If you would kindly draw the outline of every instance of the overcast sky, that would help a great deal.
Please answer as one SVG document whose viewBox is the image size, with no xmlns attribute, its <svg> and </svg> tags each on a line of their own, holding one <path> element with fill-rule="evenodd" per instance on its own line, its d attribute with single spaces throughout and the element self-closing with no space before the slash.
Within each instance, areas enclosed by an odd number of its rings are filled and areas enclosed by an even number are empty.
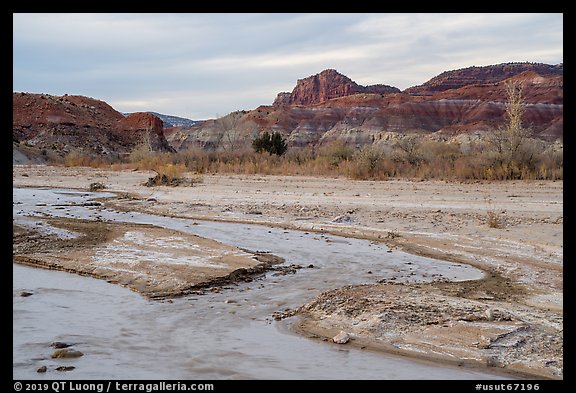
<svg viewBox="0 0 576 393">
<path fill-rule="evenodd" d="M 84 95 L 105 101 L 120 112 L 153 111 L 199 120 L 217 117 L 236 110 L 249 110 L 261 105 L 270 105 L 280 91 L 292 91 L 297 81 L 331 67 L 362 85 L 383 83 L 403 89 L 423 83 L 444 71 L 467 67 L 522 61 L 556 64 L 563 62 L 563 13 L 495 14 L 420 14 L 416 13 L 366 14 L 355 13 L 269 14 L 234 13 L 226 14 L 162 14 L 21 13 L 13 15 L 13 91 L 59 95 Z"/>
</svg>

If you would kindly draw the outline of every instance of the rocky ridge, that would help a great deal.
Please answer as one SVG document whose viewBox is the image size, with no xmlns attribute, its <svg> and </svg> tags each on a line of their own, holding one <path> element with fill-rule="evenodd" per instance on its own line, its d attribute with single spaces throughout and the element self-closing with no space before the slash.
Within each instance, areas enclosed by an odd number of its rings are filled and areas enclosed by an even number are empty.
<svg viewBox="0 0 576 393">
<path fill-rule="evenodd" d="M 164 131 L 169 143 L 178 150 L 193 146 L 211 149 L 227 146 L 220 146 L 213 136 L 233 132 L 237 139 L 249 141 L 261 131 L 279 132 L 286 138 L 290 146 L 319 145 L 337 140 L 358 145 L 377 143 L 385 143 L 407 133 L 416 133 L 434 136 L 443 140 L 462 134 L 480 134 L 494 129 L 504 123 L 507 97 L 505 85 L 508 81 L 519 82 L 523 88 L 523 97 L 526 104 L 523 125 L 531 128 L 535 137 L 548 141 L 563 140 L 563 65 L 550 65 L 534 63 L 507 63 L 492 66 L 467 68 L 443 73 L 423 84 L 402 91 L 386 85 L 361 86 L 334 70 L 328 70 L 298 81 L 292 92 L 280 92 L 272 105 L 263 105 L 253 110 L 238 112 L 234 122 L 214 133 L 214 121 L 208 121 L 189 127 L 177 127 Z M 222 143 L 227 138 L 219 138 Z"/>
<path fill-rule="evenodd" d="M 332 68 L 298 81 L 292 92 L 280 92 L 272 105 L 262 105 L 252 110 L 236 111 L 220 118 L 166 128 L 159 117 L 150 113 L 135 113 L 125 116 L 106 103 L 89 97 L 66 95 L 61 97 L 44 94 L 13 93 L 13 148 L 24 154 L 24 148 L 36 147 L 40 151 L 50 151 L 62 156 L 74 150 L 102 156 L 114 156 L 128 154 L 138 144 L 147 143 L 152 150 L 166 151 L 183 150 L 193 147 L 210 150 L 228 150 L 249 149 L 253 138 L 264 131 L 281 133 L 292 147 L 315 146 L 335 141 L 356 145 L 391 143 L 406 134 L 416 133 L 442 140 L 468 135 L 478 136 L 505 123 L 506 83 L 511 80 L 522 84 L 525 107 L 523 126 L 531 128 L 534 137 L 551 142 L 563 139 L 563 64 L 553 65 L 534 63 L 506 63 L 489 66 L 467 68 L 444 72 L 423 84 L 401 91 L 397 88 L 381 84 L 362 86 Z"/>
<path fill-rule="evenodd" d="M 449 71 L 445 71 L 421 85 L 410 87 L 403 92 L 413 95 L 431 95 L 445 90 L 456 89 L 469 85 L 486 84 L 494 84 L 522 73 L 529 72 L 545 77 L 563 76 L 563 63 L 555 65 L 551 65 L 539 63 L 515 62 L 517 63 L 505 63 L 481 67 L 475 66 Z"/>
<path fill-rule="evenodd" d="M 147 143 L 153 151 L 173 151 L 163 135 L 163 124 L 161 119 L 149 113 L 138 112 L 125 116 L 103 101 L 88 97 L 73 95 L 56 96 L 45 94 L 36 94 L 16 92 L 13 95 L 13 141 L 16 145 L 23 144 L 27 147 L 33 147 L 63 156 L 73 151 L 106 156 L 127 154 L 140 143 Z"/>
</svg>

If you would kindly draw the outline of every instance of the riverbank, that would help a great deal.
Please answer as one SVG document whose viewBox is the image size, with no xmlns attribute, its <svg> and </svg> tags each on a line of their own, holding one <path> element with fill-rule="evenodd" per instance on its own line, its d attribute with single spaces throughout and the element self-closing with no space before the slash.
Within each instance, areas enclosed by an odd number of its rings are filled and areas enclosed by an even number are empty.
<svg viewBox="0 0 576 393">
<path fill-rule="evenodd" d="M 500 367 L 543 378 L 562 378 L 563 292 L 562 262 L 563 254 L 563 182 L 450 183 L 439 181 L 422 182 L 398 180 L 370 182 L 305 177 L 206 175 L 191 187 L 147 187 L 142 184 L 155 173 L 143 171 L 112 171 L 84 168 L 62 168 L 35 166 L 14 166 L 13 186 L 57 187 L 87 190 L 96 181 L 119 196 L 110 202 L 115 208 L 189 218 L 254 223 L 363 238 L 385 243 L 390 247 L 454 262 L 471 264 L 488 272 L 483 285 L 471 282 L 454 285 L 438 282 L 424 286 L 402 285 L 384 282 L 377 285 L 350 287 L 328 292 L 297 310 L 305 322 L 300 325 L 301 331 L 328 339 L 337 330 L 346 330 L 355 342 L 374 343 L 409 355 L 430 356 L 440 353 L 442 358 Z M 391 296 L 401 289 L 409 292 L 410 296 Z M 397 316 L 390 310 L 411 310 Z M 412 298 L 425 303 L 405 303 Z M 384 305 L 383 300 L 389 297 L 395 300 Z M 444 297 L 446 302 L 433 301 Z"/>
</svg>

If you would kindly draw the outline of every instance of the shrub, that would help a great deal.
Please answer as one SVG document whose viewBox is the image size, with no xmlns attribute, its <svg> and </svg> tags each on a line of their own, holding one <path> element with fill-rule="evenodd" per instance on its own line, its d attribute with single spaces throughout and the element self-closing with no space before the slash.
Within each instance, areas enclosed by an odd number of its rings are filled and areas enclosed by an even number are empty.
<svg viewBox="0 0 576 393">
<path fill-rule="evenodd" d="M 93 192 L 102 190 L 106 188 L 107 187 L 103 184 L 98 182 L 94 182 L 89 185 L 89 191 Z"/>
<path fill-rule="evenodd" d="M 503 228 L 503 224 L 499 216 L 496 212 L 495 212 L 491 210 L 487 211 L 487 224 L 490 228 L 494 228 L 499 229 Z"/>
<path fill-rule="evenodd" d="M 185 166 L 181 164 L 178 165 L 168 164 L 158 166 L 156 169 L 153 169 L 156 174 L 156 176 L 149 178 L 147 182 L 143 184 L 149 187 L 163 185 L 173 186 L 184 185 L 192 185 L 193 181 L 185 178 L 181 175 L 185 172 L 186 168 Z"/>
<path fill-rule="evenodd" d="M 348 174 L 352 179 L 363 180 L 380 177 L 384 174 L 380 172 L 382 162 L 384 158 L 384 154 L 381 148 L 374 145 L 367 145 L 358 150 L 354 156 Z"/>
<path fill-rule="evenodd" d="M 142 143 L 135 146 L 129 155 L 129 161 L 133 163 L 139 163 L 149 161 L 154 154 L 148 145 L 144 143 Z"/>
<path fill-rule="evenodd" d="M 346 144 L 340 141 L 336 141 L 322 147 L 319 150 L 318 156 L 327 161 L 328 165 L 333 168 L 337 168 L 340 164 L 342 162 L 351 160 L 354 156 L 355 150 L 352 146 Z"/>
</svg>

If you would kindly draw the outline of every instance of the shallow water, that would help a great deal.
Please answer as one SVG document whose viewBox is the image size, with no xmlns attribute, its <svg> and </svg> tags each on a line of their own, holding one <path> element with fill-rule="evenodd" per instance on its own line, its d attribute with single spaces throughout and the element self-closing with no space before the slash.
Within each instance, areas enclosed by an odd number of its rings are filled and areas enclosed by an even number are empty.
<svg viewBox="0 0 576 393">
<path fill-rule="evenodd" d="M 419 257 L 397 251 L 390 252 L 385 245 L 362 240 L 252 225 L 191 221 L 136 213 L 121 213 L 93 206 L 80 206 L 90 198 L 106 194 L 60 190 L 14 189 L 13 221 L 27 220 L 27 225 L 36 225 L 25 217 L 49 215 L 148 223 L 184 231 L 253 250 L 269 251 L 286 259 L 286 263 L 305 266 L 294 274 L 281 275 L 273 271 L 251 282 L 226 288 L 218 293 L 188 296 L 168 302 L 150 301 L 125 288 L 100 280 L 13 264 L 13 378 L 43 379 L 354 379 L 502 379 L 501 375 L 492 374 L 485 370 L 450 367 L 308 339 L 291 332 L 288 326 L 290 320 L 274 321 L 272 313 L 296 307 L 309 301 L 325 290 L 351 284 L 374 283 L 381 279 L 395 277 L 399 281 L 428 281 L 438 276 L 461 280 L 479 278 L 483 273 L 471 267 Z M 86 354 L 78 359 L 50 359 L 52 341 L 75 343 L 74 348 Z M 62 372 L 53 370 L 59 365 L 75 365 L 74 371 Z M 35 370 L 42 365 L 48 366 L 48 373 L 40 374 Z M 32 292 L 32 296 L 20 297 L 22 291 Z"/>
</svg>

